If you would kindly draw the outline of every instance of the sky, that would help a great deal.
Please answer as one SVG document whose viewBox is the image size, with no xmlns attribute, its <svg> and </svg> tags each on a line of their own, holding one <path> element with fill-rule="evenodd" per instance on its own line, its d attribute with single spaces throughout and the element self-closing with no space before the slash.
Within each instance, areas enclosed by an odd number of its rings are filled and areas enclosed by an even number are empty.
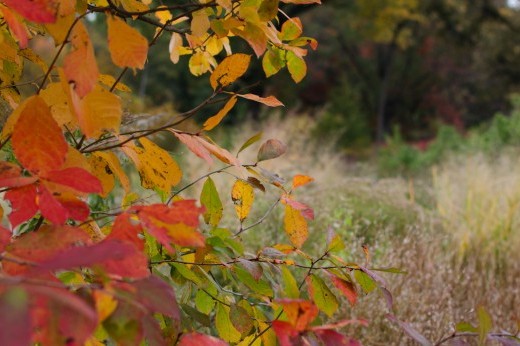
<svg viewBox="0 0 520 346">
<path fill-rule="evenodd" d="M 520 8 L 520 0 L 508 0 L 508 4 L 510 7 L 519 8 Z"/>
</svg>

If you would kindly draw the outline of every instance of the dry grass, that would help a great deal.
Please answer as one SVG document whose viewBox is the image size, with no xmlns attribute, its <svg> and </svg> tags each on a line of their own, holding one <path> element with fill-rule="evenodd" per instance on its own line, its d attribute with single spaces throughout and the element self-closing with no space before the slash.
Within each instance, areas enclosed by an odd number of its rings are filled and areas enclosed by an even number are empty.
<svg viewBox="0 0 520 346">
<path fill-rule="evenodd" d="M 343 236 L 347 244 L 344 256 L 351 260 L 362 262 L 364 258 L 360 245 L 368 243 L 374 267 L 399 267 L 409 273 L 404 275 L 392 274 L 385 275 L 394 298 L 396 317 L 409 323 L 431 340 L 436 341 L 451 333 L 457 321 L 474 321 L 475 309 L 482 304 L 487 308 L 495 323 L 495 330 L 514 330 L 520 314 L 520 234 L 517 214 L 520 201 L 520 165 L 514 157 L 505 155 L 490 161 L 478 156 L 453 160 L 436 169 L 432 179 L 414 182 L 414 188 L 403 178 L 378 179 L 371 167 L 350 164 L 328 146 L 309 139 L 314 120 L 307 117 L 289 117 L 283 120 L 272 118 L 270 122 L 261 126 L 264 131 L 264 139 L 279 138 L 288 144 L 288 153 L 280 159 L 266 162 L 263 167 L 289 179 L 295 172 L 314 176 L 317 182 L 300 192 L 299 199 L 315 208 L 317 219 L 311 226 L 312 234 L 307 246 L 311 252 L 323 247 L 323 233 L 330 227 Z M 360 317 L 370 319 L 370 327 L 349 330 L 367 345 L 413 345 L 413 341 L 383 317 L 388 311 L 382 297 L 372 292 L 351 309 L 347 303 L 338 319 Z M 281 210 L 275 210 L 264 223 L 245 236 L 245 240 L 251 244 L 270 244 L 287 241 L 281 228 Z M 257 126 L 250 125 L 237 128 L 231 142 L 236 145 L 232 152 L 257 131 Z M 188 182 L 212 169 L 200 161 L 190 159 L 186 172 Z M 260 217 L 275 199 L 275 195 L 259 196 L 253 211 L 252 219 Z M 215 179 L 222 191 L 229 191 L 233 181 L 227 174 Z M 242 162 L 254 162 L 259 142 L 242 156 Z M 415 200 L 427 202 L 419 204 Z M 225 138 L 216 141 L 221 143 Z"/>
</svg>

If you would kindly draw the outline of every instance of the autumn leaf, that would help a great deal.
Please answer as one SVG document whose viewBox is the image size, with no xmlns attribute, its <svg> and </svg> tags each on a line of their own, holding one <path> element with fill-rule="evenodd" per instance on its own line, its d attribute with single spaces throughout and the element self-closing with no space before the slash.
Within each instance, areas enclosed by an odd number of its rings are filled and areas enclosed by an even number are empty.
<svg viewBox="0 0 520 346">
<path fill-rule="evenodd" d="M 210 165 L 213 163 L 213 159 L 211 157 L 210 151 L 197 140 L 194 135 L 187 134 L 181 133 L 174 131 L 170 131 L 184 144 L 188 147 L 189 150 L 199 157 L 205 160 Z"/>
<path fill-rule="evenodd" d="M 339 306 L 339 302 L 334 294 L 325 283 L 321 278 L 313 274 L 313 275 L 308 276 L 306 280 L 308 285 L 310 295 L 313 301 L 319 309 L 325 313 L 330 317 L 336 312 Z"/>
<path fill-rule="evenodd" d="M 219 196 L 215 185 L 212 179 L 209 176 L 205 183 L 204 183 L 200 198 L 201 204 L 205 207 L 204 218 L 205 222 L 215 227 L 218 225 L 223 213 L 223 206 Z"/>
<path fill-rule="evenodd" d="M 52 23 L 56 20 L 56 16 L 58 4 L 58 0 L 3 0 L 4 4 L 16 11 L 22 16 L 27 19 L 36 23 Z"/>
<path fill-rule="evenodd" d="M 286 205 L 285 208 L 284 225 L 285 231 L 289 237 L 292 244 L 299 248 L 303 245 L 308 236 L 308 226 L 306 221 L 299 211 L 295 209 L 290 205 Z"/>
<path fill-rule="evenodd" d="M 283 203 L 290 206 L 294 209 L 299 211 L 303 217 L 304 217 L 309 220 L 314 220 L 314 213 L 313 209 L 306 205 L 293 199 L 290 195 L 284 194 L 281 198 L 282 203 Z"/>
<path fill-rule="evenodd" d="M 294 17 L 296 18 L 291 18 L 284 22 L 281 29 L 280 35 L 279 38 L 285 41 L 290 41 L 300 37 L 303 31 L 302 29 L 303 27 L 301 21 L 298 17 Z"/>
<path fill-rule="evenodd" d="M 179 346 L 203 346 L 201 345 L 210 346 L 227 346 L 228 344 L 222 340 L 208 335 L 191 332 L 192 333 L 183 334 L 179 342 Z"/>
<path fill-rule="evenodd" d="M 287 150 L 287 146 L 282 142 L 276 139 L 269 139 L 261 145 L 257 155 L 257 162 L 273 159 L 278 157 L 284 154 Z"/>
<path fill-rule="evenodd" d="M 69 83 L 71 83 L 75 86 L 75 90 L 79 97 L 83 97 L 89 93 L 94 87 L 97 81 L 99 74 L 98 68 L 94 53 L 94 49 L 86 28 L 82 22 L 78 22 L 72 32 L 70 41 L 74 49 L 65 57 L 63 66 L 65 75 Z"/>
<path fill-rule="evenodd" d="M 86 95 L 80 102 L 80 110 L 78 116 L 79 125 L 83 133 L 89 138 L 97 138 L 107 131 L 114 133 L 118 133 L 121 122 L 122 112 L 122 107 L 120 97 L 97 85 L 93 91 Z"/>
<path fill-rule="evenodd" d="M 203 126 L 203 130 L 209 131 L 216 127 L 235 105 L 237 101 L 237 97 L 236 96 L 232 96 L 226 103 L 224 106 L 218 113 L 211 117 L 206 120 Z"/>
<path fill-rule="evenodd" d="M 112 16 L 107 16 L 108 30 L 108 45 L 112 60 L 117 66 L 122 67 L 136 68 L 143 69 L 148 55 L 148 43 L 145 37 L 118 17 Z"/>
<path fill-rule="evenodd" d="M 298 331 L 302 331 L 306 329 L 309 324 L 316 318 L 319 312 L 317 307 L 311 302 L 306 300 L 298 299 L 278 299 L 274 302 L 281 305 L 289 323 L 291 325 Z"/>
<path fill-rule="evenodd" d="M 291 51 L 287 51 L 287 66 L 291 76 L 293 80 L 297 83 L 303 80 L 307 72 L 307 66 L 304 60 Z"/>
<path fill-rule="evenodd" d="M 136 166 L 141 178 L 141 185 L 145 188 L 157 188 L 164 192 L 170 192 L 171 188 L 179 183 L 182 176 L 182 172 L 177 164 L 171 156 L 166 151 L 155 144 L 147 138 L 139 138 L 140 147 L 133 143 L 128 143 L 122 148 L 126 155 L 130 157 Z"/>
<path fill-rule="evenodd" d="M 48 107 L 41 97 L 37 96 L 33 96 L 27 102 L 14 128 L 12 136 L 12 144 L 16 157 L 23 166 L 35 174 L 44 174 L 50 171 L 58 169 L 64 162 L 68 146 L 61 130 L 53 118 Z M 33 131 L 36 127 L 39 131 Z"/>
<path fill-rule="evenodd" d="M 314 178 L 304 175 L 296 175 L 293 177 L 293 181 L 292 185 L 293 189 L 303 186 L 315 180 L 314 179 Z"/>
<path fill-rule="evenodd" d="M 17 39 L 21 48 L 27 48 L 28 42 L 28 38 L 27 29 L 23 23 L 20 18 L 18 18 L 16 14 L 9 10 L 9 8 L 4 7 L 0 9 L 3 13 L 3 16 L 8 25 L 11 32 Z"/>
<path fill-rule="evenodd" d="M 26 177 L 22 176 L 22 171 L 19 166 L 12 163 L 0 161 L 0 187 L 20 187 L 31 184 L 37 181 L 38 177 Z"/>
<path fill-rule="evenodd" d="M 274 107 L 283 106 L 285 105 L 275 97 L 274 96 L 262 97 L 252 94 L 237 94 L 237 96 L 254 101 L 261 103 L 270 107 Z"/>
<path fill-rule="evenodd" d="M 229 56 L 224 59 L 214 70 L 210 77 L 210 83 L 215 91 L 218 87 L 225 87 L 229 85 L 235 81 L 243 75 L 247 70 L 249 66 L 251 56 L 246 54 L 237 53 Z"/>
<path fill-rule="evenodd" d="M 357 291 L 355 285 L 351 282 L 342 279 L 334 275 L 331 275 L 331 278 L 332 282 L 342 293 L 349 301 L 352 306 L 356 304 L 357 298 Z"/>
<path fill-rule="evenodd" d="M 254 199 L 254 191 L 252 186 L 248 183 L 242 180 L 237 180 L 233 186 L 231 196 L 234 204 L 237 215 L 241 222 L 248 216 L 252 206 Z"/>
</svg>

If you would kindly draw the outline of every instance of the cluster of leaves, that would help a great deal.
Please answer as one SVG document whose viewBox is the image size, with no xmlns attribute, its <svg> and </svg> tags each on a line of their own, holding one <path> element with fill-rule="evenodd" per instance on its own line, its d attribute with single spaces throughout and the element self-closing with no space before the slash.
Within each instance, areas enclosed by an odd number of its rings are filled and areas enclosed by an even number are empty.
<svg viewBox="0 0 520 346">
<path fill-rule="evenodd" d="M 99 345 L 109 340 L 126 345 L 140 344 L 145 338 L 148 344 L 261 345 L 300 345 L 305 339 L 324 344 L 358 344 L 354 339 L 336 331 L 349 323 L 367 324 L 364 320 L 339 320 L 330 324 L 321 322 L 320 311 L 331 318 L 340 306 L 339 292 L 353 305 L 357 298 L 356 280 L 367 293 L 379 286 L 386 293 L 381 277 L 365 267 L 347 263 L 333 254 L 343 247 L 340 238 L 331 234 L 322 255 L 315 259 L 301 250 L 308 236 L 308 221 L 314 219 L 313 209 L 297 200 L 294 192 L 314 179 L 298 174 L 288 182 L 261 167 L 261 162 L 282 156 L 287 149 L 281 141 L 270 138 L 260 146 L 256 162 L 244 165 L 237 154 L 262 138 L 258 134 L 246 142 L 235 156 L 217 144 L 208 136 L 241 98 L 274 107 L 283 105 L 278 99 L 233 91 L 233 83 L 247 71 L 252 55 L 231 52 L 230 37 L 245 39 L 261 62 L 268 77 L 287 67 L 296 83 L 306 75 L 305 46 L 316 49 L 316 40 L 302 36 L 302 25 L 298 18 L 278 18 L 279 0 L 209 0 L 154 7 L 151 1 L 123 0 L 4 0 L 0 5 L 2 18 L 0 52 L 2 66 L 0 96 L 12 109 L 0 135 L 5 160 L 0 162 L 0 188 L 11 209 L 6 212 L 10 227 L 0 227 L 0 341 L 1 345 L 53 344 L 78 344 Z M 119 94 L 129 89 L 118 81 L 127 70 L 144 68 L 150 46 L 166 34 L 171 35 L 170 52 L 172 63 L 189 54 L 189 69 L 195 76 L 210 72 L 209 82 L 214 91 L 202 104 L 173 118 L 165 126 L 130 132 L 120 132 L 123 105 Z M 256 191 L 265 192 L 268 187 L 280 196 L 268 212 L 280 205 L 285 209 L 284 226 L 287 244 L 263 244 L 253 252 L 245 249 L 240 237 L 266 219 L 249 220 Z M 224 166 L 180 187 L 183 172 L 172 156 L 147 137 L 162 130 L 209 164 L 218 159 Z M 106 17 L 108 46 L 114 65 L 122 68 L 120 76 L 101 75 L 85 20 L 88 14 Z M 240 227 L 235 233 L 222 225 L 223 203 L 211 175 L 226 173 L 235 179 L 231 194 Z M 223 103 L 221 110 L 207 119 L 197 133 L 178 130 L 177 126 L 209 104 Z M 49 66 L 28 43 L 39 34 L 51 37 L 58 48 Z M 138 195 L 130 182 L 125 165 L 138 172 L 142 188 L 152 190 L 158 203 L 147 203 L 148 197 Z M 42 69 L 42 76 L 33 81 L 24 81 L 23 68 L 28 61 Z M 180 194 L 199 181 L 204 182 L 199 201 L 185 198 Z M 158 28 L 150 40 L 130 24 L 137 20 Z M 22 99 L 18 91 L 22 85 L 35 85 L 34 91 Z M 286 3 L 309 4 L 320 0 L 281 0 Z M 120 206 L 108 201 L 121 200 Z"/>
</svg>

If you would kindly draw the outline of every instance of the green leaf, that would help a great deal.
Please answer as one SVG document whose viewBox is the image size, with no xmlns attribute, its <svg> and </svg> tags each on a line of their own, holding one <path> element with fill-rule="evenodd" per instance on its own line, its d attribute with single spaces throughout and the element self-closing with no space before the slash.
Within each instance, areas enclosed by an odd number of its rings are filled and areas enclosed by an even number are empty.
<svg viewBox="0 0 520 346">
<path fill-rule="evenodd" d="M 293 299 L 299 298 L 300 294 L 296 280 L 289 269 L 285 266 L 284 267 L 283 265 L 282 270 L 283 290 L 285 297 L 290 298 L 295 298 Z"/>
<path fill-rule="evenodd" d="M 487 334 L 491 331 L 492 325 L 492 321 L 491 317 L 484 307 L 483 308 L 482 306 L 478 308 L 477 313 L 479 323 L 478 327 L 479 339 L 479 345 L 485 345 L 486 343 Z"/>
<path fill-rule="evenodd" d="M 262 132 L 259 132 L 253 136 L 246 141 L 240 148 L 237 153 L 237 155 L 248 147 L 261 139 L 263 134 Z"/>
<path fill-rule="evenodd" d="M 296 18 L 291 18 L 284 22 L 281 29 L 280 38 L 281 39 L 285 41 L 288 41 L 297 39 L 302 33 L 302 24 L 299 18 L 295 17 Z"/>
<path fill-rule="evenodd" d="M 233 342 L 231 343 L 238 342 L 241 338 L 241 334 L 233 325 L 230 318 L 230 308 L 218 302 L 217 306 L 217 310 L 215 318 L 215 322 L 217 331 L 219 336 L 224 340 L 228 342 Z"/>
<path fill-rule="evenodd" d="M 196 275 L 192 268 L 191 269 L 187 267 L 187 265 L 179 263 L 172 263 L 172 265 L 177 271 L 181 276 L 188 280 L 193 282 L 194 283 L 198 286 L 202 286 L 202 282 L 200 277 Z"/>
<path fill-rule="evenodd" d="M 479 330 L 468 322 L 460 322 L 456 324 L 455 329 L 458 332 L 468 332 L 475 333 Z"/>
<path fill-rule="evenodd" d="M 201 194 L 200 199 L 201 204 L 206 208 L 204 215 L 203 213 L 204 220 L 206 223 L 215 227 L 218 225 L 222 217 L 223 211 L 223 206 L 219 196 L 218 192 L 214 183 L 212 179 L 208 177 L 203 186 Z"/>
<path fill-rule="evenodd" d="M 238 282 L 239 281 L 248 287 L 248 288 L 257 293 L 264 296 L 273 297 L 273 290 L 267 282 L 263 280 L 255 280 L 253 276 L 247 271 L 238 266 L 234 266 L 233 269 L 238 278 Z"/>
<path fill-rule="evenodd" d="M 215 300 L 203 290 L 199 289 L 196 294 L 195 299 L 195 305 L 198 311 L 199 311 L 204 314 L 209 315 L 211 311 L 212 312 L 215 305 Z M 213 289 L 213 293 L 211 287 L 208 287 L 207 291 L 214 295 L 218 294 L 217 293 L 216 289 Z"/>
<path fill-rule="evenodd" d="M 318 308 L 330 317 L 336 312 L 339 306 L 339 303 L 336 297 L 333 293 L 323 281 L 321 278 L 315 275 L 312 275 L 307 278 L 307 282 L 309 286 L 310 295 L 312 299 Z"/>
<path fill-rule="evenodd" d="M 374 280 L 367 274 L 360 270 L 355 270 L 354 273 L 355 280 L 356 280 L 366 294 L 367 294 L 374 290 L 377 286 Z"/>
<path fill-rule="evenodd" d="M 189 318 L 191 320 L 193 320 L 206 327 L 210 327 L 211 326 L 211 322 L 207 314 L 202 313 L 195 309 L 189 305 L 185 304 L 181 304 L 182 309 L 186 314 Z"/>
<path fill-rule="evenodd" d="M 262 59 L 262 66 L 267 78 L 274 75 L 280 71 L 286 64 L 286 60 L 285 60 L 283 51 L 275 47 L 274 47 L 268 50 L 264 55 Z"/>
<path fill-rule="evenodd" d="M 293 80 L 297 83 L 299 83 L 305 76 L 307 72 L 307 66 L 304 60 L 289 50 L 287 53 L 287 66 L 291 76 Z"/>
</svg>

